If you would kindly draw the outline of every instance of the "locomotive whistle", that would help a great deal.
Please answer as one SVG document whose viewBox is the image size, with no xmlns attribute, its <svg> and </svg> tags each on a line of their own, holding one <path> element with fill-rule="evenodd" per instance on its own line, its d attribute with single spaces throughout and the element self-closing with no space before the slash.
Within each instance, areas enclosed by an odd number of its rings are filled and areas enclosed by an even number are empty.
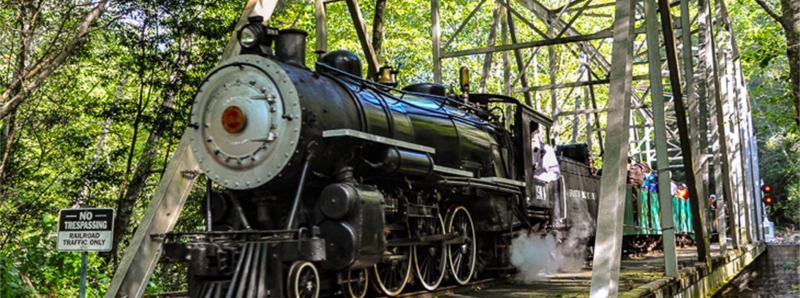
<svg viewBox="0 0 800 298">
<path fill-rule="evenodd" d="M 470 86 L 469 79 L 469 70 L 466 66 L 462 66 L 459 71 L 460 85 L 462 94 L 462 98 L 465 104 L 469 103 L 468 102 Z"/>
</svg>

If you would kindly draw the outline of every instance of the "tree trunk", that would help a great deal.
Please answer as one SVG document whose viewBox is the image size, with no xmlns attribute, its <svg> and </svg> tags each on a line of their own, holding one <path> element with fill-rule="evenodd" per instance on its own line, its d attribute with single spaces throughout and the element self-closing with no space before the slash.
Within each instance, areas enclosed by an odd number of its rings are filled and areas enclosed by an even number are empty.
<svg viewBox="0 0 800 298">
<path fill-rule="evenodd" d="M 385 10 L 388 0 L 376 0 L 375 5 L 375 13 L 373 23 L 372 45 L 376 56 L 376 60 L 380 63 L 381 53 L 381 48 L 384 35 Z"/>
<path fill-rule="evenodd" d="M 15 108 L 14 110 L 7 118 L 6 125 L 4 131 L 2 158 L 0 162 L 0 202 L 3 201 L 2 196 L 5 191 L 5 184 L 7 173 L 7 166 L 11 156 L 13 149 L 12 147 L 16 130 L 16 116 L 17 112 Z M 19 52 L 16 58 L 16 69 L 14 72 L 13 80 L 18 80 L 26 76 L 28 68 L 26 64 L 29 50 L 28 46 L 29 40 L 29 34 L 20 34 L 19 47 Z M 21 32 L 30 32 L 30 24 L 26 22 L 29 8 L 21 4 L 19 14 L 19 26 Z M 20 86 L 7 89 L 7 91 L 12 98 L 20 92 Z"/>
<path fill-rule="evenodd" d="M 89 32 L 89 28 L 99 16 L 105 12 L 107 0 L 103 0 L 98 2 L 95 6 L 85 17 L 68 43 L 52 55 L 46 58 L 37 66 L 24 75 L 17 78 L 9 84 L 8 88 L 0 96 L 0 119 L 6 118 L 11 113 L 15 110 L 17 106 L 29 97 L 31 93 L 41 85 L 47 77 L 59 67 L 66 62 L 68 58 L 76 52 L 82 40 Z M 12 96 L 12 91 L 18 88 L 19 92 Z M 25 32 L 26 34 L 31 32 Z"/>
<path fill-rule="evenodd" d="M 8 162 L 12 153 L 13 149 L 12 147 L 16 130 L 16 110 L 6 119 L 6 126 L 4 130 L 4 149 L 2 153 L 2 160 L 0 163 L 0 202 L 4 201 L 3 200 L 3 195 L 5 192 L 5 183 L 7 175 L 7 168 Z"/>
<path fill-rule="evenodd" d="M 500 12 L 502 5 L 498 3 L 493 10 L 492 15 L 492 22 L 491 22 L 487 44 L 490 46 L 494 46 L 496 42 L 497 29 L 499 22 Z M 482 70 L 482 73 L 478 90 L 479 93 L 485 93 L 486 91 L 487 80 L 490 72 L 493 58 L 493 53 L 486 53 L 484 57 L 484 62 Z M 534 69 L 538 69 L 538 67 L 533 67 Z"/>
<path fill-rule="evenodd" d="M 91 181 L 94 171 L 102 153 L 103 148 L 115 116 L 113 111 L 122 95 L 124 88 L 127 75 L 127 72 L 124 72 L 119 82 L 111 108 L 111 112 L 107 118 L 102 130 L 90 164 L 87 169 L 82 180 L 82 188 L 73 204 L 73 208 L 77 208 L 84 203 L 89 191 L 91 185 Z"/>
<path fill-rule="evenodd" d="M 800 1 L 794 0 L 781 0 L 782 9 L 783 15 L 781 19 L 786 34 L 787 44 L 787 55 L 790 66 L 790 78 L 792 95 L 796 114 L 794 119 L 798 128 L 800 128 Z"/>
<path fill-rule="evenodd" d="M 116 210 L 117 214 L 114 225 L 118 229 L 115 229 L 112 256 L 115 262 L 118 258 L 119 246 L 123 236 L 127 234 L 134 208 L 146 184 L 147 180 L 153 172 L 152 168 L 154 162 L 158 156 L 158 147 L 160 142 L 161 136 L 171 129 L 173 124 L 171 117 L 175 97 L 179 88 L 178 85 L 187 60 L 187 58 L 184 53 L 189 53 L 186 51 L 178 51 L 173 62 L 173 68 L 169 76 L 166 90 L 154 125 L 149 135 L 145 145 L 146 150 L 141 157 L 124 195 L 118 202 Z M 190 36 L 181 40 L 181 48 L 188 48 L 190 44 Z"/>
</svg>

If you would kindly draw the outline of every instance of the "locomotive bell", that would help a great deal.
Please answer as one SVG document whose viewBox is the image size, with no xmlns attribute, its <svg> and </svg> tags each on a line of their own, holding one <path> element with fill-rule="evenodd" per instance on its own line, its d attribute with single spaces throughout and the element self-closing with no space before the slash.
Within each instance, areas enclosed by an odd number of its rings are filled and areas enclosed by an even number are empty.
<svg viewBox="0 0 800 298">
<path fill-rule="evenodd" d="M 396 70 L 395 70 L 390 66 L 384 66 L 380 68 L 379 73 L 379 83 L 389 86 L 394 87 L 396 87 L 398 83 L 396 77 L 398 73 Z"/>
</svg>

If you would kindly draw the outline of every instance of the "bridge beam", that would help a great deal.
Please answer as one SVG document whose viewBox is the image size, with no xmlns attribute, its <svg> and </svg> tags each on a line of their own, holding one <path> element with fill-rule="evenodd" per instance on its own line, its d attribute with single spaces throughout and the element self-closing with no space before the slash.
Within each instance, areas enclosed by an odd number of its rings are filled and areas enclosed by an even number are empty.
<svg viewBox="0 0 800 298">
<path fill-rule="evenodd" d="M 670 277 L 678 277 L 677 265 L 676 240 L 674 227 L 673 204 L 670 188 L 666 187 L 671 184 L 669 172 L 669 158 L 667 150 L 667 140 L 661 69 L 661 60 L 659 48 L 659 42 L 658 21 L 656 11 L 656 0 L 645 0 L 644 6 L 645 10 L 645 24 L 648 31 L 647 37 L 649 69 L 654 120 L 654 127 L 658 184 L 665 186 L 657 188 L 661 209 L 661 222 L 665 269 L 665 276 Z"/>
<path fill-rule="evenodd" d="M 608 107 L 608 129 L 604 162 L 604 175 L 602 175 L 598 209 L 605 212 L 598 212 L 596 236 L 594 245 L 595 249 L 590 292 L 591 297 L 618 297 L 623 224 L 623 216 L 625 208 L 625 182 L 628 147 L 630 110 L 629 106 L 632 90 L 633 32 L 634 25 L 632 13 L 636 2 L 632 0 L 616 0 L 614 28 L 614 39 L 612 47 L 612 59 Z"/>
</svg>

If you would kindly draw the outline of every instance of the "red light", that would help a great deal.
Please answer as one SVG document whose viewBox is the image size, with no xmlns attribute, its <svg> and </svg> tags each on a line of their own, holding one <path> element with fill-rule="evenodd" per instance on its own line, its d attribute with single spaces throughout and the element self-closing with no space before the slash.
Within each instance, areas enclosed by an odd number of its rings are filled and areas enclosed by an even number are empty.
<svg viewBox="0 0 800 298">
<path fill-rule="evenodd" d="M 771 205 L 772 204 L 774 200 L 773 197 L 769 196 L 767 196 L 763 198 L 763 202 L 768 205 Z"/>
<path fill-rule="evenodd" d="M 243 111 L 239 107 L 235 106 L 230 106 L 224 110 L 221 121 L 223 127 L 227 132 L 232 133 L 236 133 L 240 132 L 244 128 L 246 121 L 246 117 Z"/>
</svg>

